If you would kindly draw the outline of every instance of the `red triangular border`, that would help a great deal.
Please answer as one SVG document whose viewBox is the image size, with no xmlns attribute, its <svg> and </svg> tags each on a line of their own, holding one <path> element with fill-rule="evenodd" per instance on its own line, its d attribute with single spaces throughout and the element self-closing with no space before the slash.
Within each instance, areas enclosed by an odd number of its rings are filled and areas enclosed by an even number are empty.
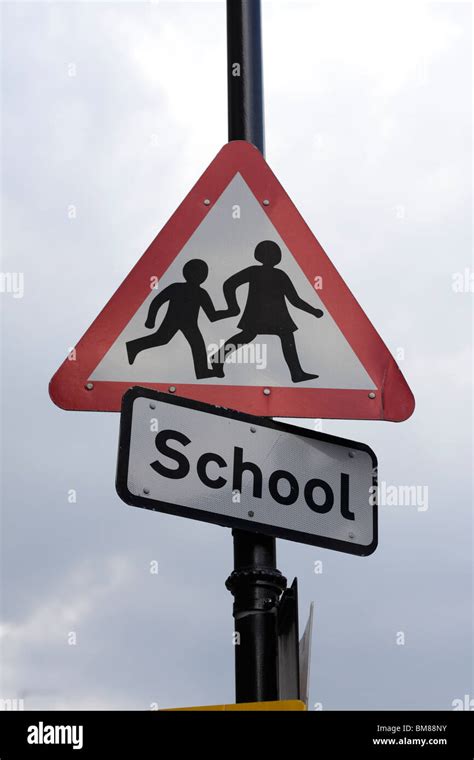
<svg viewBox="0 0 474 760">
<path fill-rule="evenodd" d="M 323 277 L 324 287 L 318 294 L 375 384 L 375 398 L 369 397 L 369 390 L 320 389 L 296 387 L 270 387 L 270 395 L 263 394 L 263 387 L 192 384 L 175 384 L 175 394 L 262 416 L 320 418 L 404 420 L 413 413 L 415 403 L 413 395 L 394 359 L 330 260 L 258 150 L 246 141 L 233 141 L 224 146 L 106 305 L 76 346 L 75 360 L 66 359 L 50 382 L 50 395 L 55 404 L 68 410 L 120 411 L 122 397 L 126 390 L 138 382 L 94 382 L 92 390 L 85 387 L 89 377 L 148 295 L 151 276 L 161 277 L 207 214 L 237 172 L 241 174 L 311 283 L 317 275 Z M 143 383 L 144 386 L 168 392 L 169 383 Z M 269 205 L 263 205 L 263 199 L 269 199 Z M 210 200 L 210 205 L 203 204 L 206 198 Z"/>
</svg>

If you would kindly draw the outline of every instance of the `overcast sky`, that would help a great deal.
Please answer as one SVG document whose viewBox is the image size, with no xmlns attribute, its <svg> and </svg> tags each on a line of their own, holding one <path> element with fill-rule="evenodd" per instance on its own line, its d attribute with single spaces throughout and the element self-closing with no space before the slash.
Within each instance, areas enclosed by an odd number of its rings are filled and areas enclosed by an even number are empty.
<svg viewBox="0 0 474 760">
<path fill-rule="evenodd" d="M 232 567 L 232 539 L 228 529 L 124 506 L 114 489 L 119 414 L 65 412 L 52 405 L 47 390 L 49 379 L 226 140 L 225 2 L 158 2 L 15 2 L 2 4 L 2 232 L 3 272 L 24 273 L 24 297 L 3 291 L 2 408 L 3 415 L 2 608 L 2 698 L 24 697 L 26 708 L 148 708 L 233 702 L 232 598 L 223 585 Z M 290 581 L 297 574 L 300 586 L 300 624 L 304 625 L 310 601 L 315 603 L 310 705 L 331 709 L 451 709 L 453 700 L 474 697 L 472 639 L 472 292 L 462 284 L 465 270 L 473 271 L 471 256 L 472 4 L 378 1 L 374 3 L 270 1 L 263 3 L 266 130 L 266 155 L 269 163 L 400 364 L 418 402 L 413 418 L 403 423 L 323 421 L 322 430 L 368 443 L 378 455 L 380 480 L 394 486 L 418 486 L 422 499 L 407 506 L 380 505 L 379 547 L 371 557 L 361 558 L 279 540 L 278 565 Z M 150 573 L 151 562 L 158 561 L 159 574 Z"/>
</svg>

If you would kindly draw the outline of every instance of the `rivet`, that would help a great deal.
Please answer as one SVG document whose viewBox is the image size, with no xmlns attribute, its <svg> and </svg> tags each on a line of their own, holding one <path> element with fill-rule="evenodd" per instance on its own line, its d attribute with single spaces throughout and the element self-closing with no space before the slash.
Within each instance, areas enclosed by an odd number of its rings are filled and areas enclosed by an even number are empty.
<svg viewBox="0 0 474 760">
<path fill-rule="evenodd" d="M 249 511 L 248 514 L 249 517 L 253 517 L 254 516 L 254 512 L 253 511 Z"/>
<path fill-rule="evenodd" d="M 209 206 L 211 202 L 210 199 L 206 198 L 205 200 L 204 198 L 204 205 Z"/>
<path fill-rule="evenodd" d="M 350 539 L 354 539 L 354 533 L 351 532 L 350 531 L 348 535 Z"/>
<path fill-rule="evenodd" d="M 150 491 L 148 488 L 144 488 L 143 491 L 144 494 L 149 495 Z"/>
<path fill-rule="evenodd" d="M 156 409 L 156 404 L 154 403 L 150 403 L 149 407 L 153 410 Z"/>
<path fill-rule="evenodd" d="M 254 433 L 256 432 L 256 428 L 255 426 L 251 426 L 250 429 L 251 432 Z"/>
<path fill-rule="evenodd" d="M 267 199 L 264 199 L 263 201 L 263 205 L 268 206 L 270 203 L 271 202 Z"/>
<path fill-rule="evenodd" d="M 349 451 L 348 454 L 349 458 L 354 458 L 354 453 L 351 451 Z"/>
<path fill-rule="evenodd" d="M 88 390 L 92 390 L 94 388 L 94 384 L 91 382 L 87 382 L 85 386 L 86 389 Z"/>
<path fill-rule="evenodd" d="M 271 392 L 269 388 L 264 388 L 263 390 L 263 394 L 267 396 L 270 395 Z"/>
<path fill-rule="evenodd" d="M 376 397 L 376 393 L 374 392 L 369 392 L 368 397 L 371 399 L 375 399 Z"/>
<path fill-rule="evenodd" d="M 169 390 L 170 393 L 174 393 L 176 391 L 176 387 L 174 386 L 170 386 L 168 390 Z"/>
</svg>

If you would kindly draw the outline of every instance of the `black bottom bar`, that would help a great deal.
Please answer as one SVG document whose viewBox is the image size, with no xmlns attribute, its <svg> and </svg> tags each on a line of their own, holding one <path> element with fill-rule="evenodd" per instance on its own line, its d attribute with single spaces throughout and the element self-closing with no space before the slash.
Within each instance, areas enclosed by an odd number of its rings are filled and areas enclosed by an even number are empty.
<svg viewBox="0 0 474 760">
<path fill-rule="evenodd" d="M 21 712 L 0 712 L 0 757 L 4 760 L 15 760 L 27 757 L 103 757 L 112 758 L 125 757 L 156 758 L 164 747 L 172 746 L 172 757 L 193 756 L 198 748 L 208 751 L 217 746 L 219 756 L 232 755 L 239 750 L 254 755 L 259 743 L 267 756 L 281 757 L 283 747 L 289 747 L 285 754 L 299 756 L 306 750 L 318 757 L 353 757 L 450 758 L 457 760 L 472 760 L 474 747 L 474 712 L 414 712 L 396 711 L 362 712 L 90 712 L 25 711 Z M 42 722 L 41 736 L 45 737 L 49 726 L 82 728 L 82 748 L 75 752 L 72 744 L 32 744 L 28 742 Z"/>
</svg>

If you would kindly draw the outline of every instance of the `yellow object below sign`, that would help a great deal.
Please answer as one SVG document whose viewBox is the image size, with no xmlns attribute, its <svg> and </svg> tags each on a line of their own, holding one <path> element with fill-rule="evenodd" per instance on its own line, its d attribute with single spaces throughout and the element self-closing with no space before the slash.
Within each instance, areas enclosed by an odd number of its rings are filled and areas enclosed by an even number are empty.
<svg viewBox="0 0 474 760">
<path fill-rule="evenodd" d="M 169 708 L 162 711 L 256 711 L 302 711 L 306 710 L 305 704 L 299 700 L 282 700 L 280 701 L 275 701 L 229 704 L 205 706 L 174 708 Z"/>
</svg>

